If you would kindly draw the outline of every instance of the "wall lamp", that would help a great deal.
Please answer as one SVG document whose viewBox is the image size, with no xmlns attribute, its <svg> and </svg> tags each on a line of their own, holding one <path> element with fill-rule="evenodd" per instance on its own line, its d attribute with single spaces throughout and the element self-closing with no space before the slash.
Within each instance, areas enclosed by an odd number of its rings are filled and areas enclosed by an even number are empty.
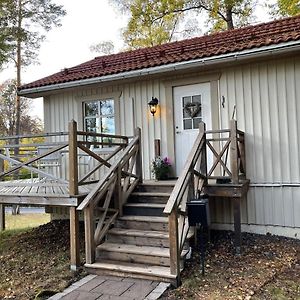
<svg viewBox="0 0 300 300">
<path fill-rule="evenodd" d="M 157 108 L 159 100 L 156 98 L 152 97 L 152 100 L 148 102 L 148 103 L 150 110 L 151 114 L 154 116 L 157 110 Z"/>
</svg>

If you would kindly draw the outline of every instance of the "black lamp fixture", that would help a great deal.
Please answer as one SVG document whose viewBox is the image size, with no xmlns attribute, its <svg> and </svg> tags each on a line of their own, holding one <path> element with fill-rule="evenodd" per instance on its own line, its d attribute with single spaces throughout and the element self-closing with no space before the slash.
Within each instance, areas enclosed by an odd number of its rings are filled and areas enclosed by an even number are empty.
<svg viewBox="0 0 300 300">
<path fill-rule="evenodd" d="M 157 98 L 153 97 L 152 96 L 152 100 L 148 102 L 148 103 L 150 110 L 151 113 L 154 117 L 155 112 L 156 113 L 159 100 Z"/>
</svg>

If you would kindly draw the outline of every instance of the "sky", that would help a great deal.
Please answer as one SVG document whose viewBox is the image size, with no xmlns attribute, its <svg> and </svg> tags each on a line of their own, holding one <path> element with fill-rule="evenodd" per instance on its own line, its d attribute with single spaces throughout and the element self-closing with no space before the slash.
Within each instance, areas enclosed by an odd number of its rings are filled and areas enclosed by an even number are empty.
<svg viewBox="0 0 300 300">
<path fill-rule="evenodd" d="M 84 6 L 82 1 L 66 0 L 54 0 L 55 3 L 63 5 L 68 14 L 62 20 L 62 27 L 54 28 L 46 34 L 46 40 L 43 42 L 39 52 L 39 64 L 30 66 L 25 69 L 22 75 L 22 82 L 27 83 L 55 73 L 67 67 L 71 67 L 91 59 L 100 54 L 90 52 L 90 46 L 106 40 L 111 40 L 115 46 L 115 51 L 119 51 L 124 47 L 121 36 L 121 29 L 126 26 L 127 18 L 119 14 L 113 6 L 109 4 L 109 0 L 84 0 Z M 43 118 L 43 108 L 42 99 L 33 99 L 33 107 L 31 114 Z M 10 67 L 0 73 L 0 83 L 7 79 L 15 78 L 15 73 L 14 68 Z M 264 21 L 268 18 L 263 8 L 259 6 L 256 13 L 260 21 Z"/>
<path fill-rule="evenodd" d="M 99 54 L 91 52 L 89 48 L 92 45 L 104 40 L 109 40 L 113 41 L 116 51 L 120 50 L 123 46 L 121 35 L 121 28 L 126 26 L 126 17 L 118 15 L 116 9 L 111 6 L 107 0 L 84 0 L 84 6 L 82 1 L 66 0 L 55 0 L 54 3 L 63 5 L 68 14 L 62 20 L 62 26 L 51 30 L 50 32 L 46 33 L 46 40 L 43 42 L 39 52 L 39 64 L 30 66 L 26 68 L 22 75 L 22 82 L 27 83 L 49 75 L 59 71 L 66 67 L 71 67 L 93 58 Z M 42 99 L 34 99 L 32 114 L 43 118 L 43 110 Z M 15 78 L 15 72 L 13 68 L 9 67 L 0 73 L 0 83 L 7 79 Z"/>
</svg>

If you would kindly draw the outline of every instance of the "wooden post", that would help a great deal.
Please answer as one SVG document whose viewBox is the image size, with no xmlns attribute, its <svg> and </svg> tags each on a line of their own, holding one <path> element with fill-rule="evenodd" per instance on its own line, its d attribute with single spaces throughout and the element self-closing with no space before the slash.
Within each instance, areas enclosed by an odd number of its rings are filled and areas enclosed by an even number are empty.
<svg viewBox="0 0 300 300">
<path fill-rule="evenodd" d="M 231 134 L 230 153 L 230 159 L 232 178 L 232 183 L 237 184 L 235 183 L 239 183 L 239 175 L 238 162 L 238 158 L 237 131 L 237 121 L 235 120 L 231 120 L 230 123 Z"/>
<path fill-rule="evenodd" d="M 231 120 L 230 123 L 231 132 L 230 155 L 230 159 L 232 178 L 231 177 L 233 185 L 234 184 L 238 184 L 239 182 L 239 170 L 238 161 L 237 128 L 237 121 L 235 120 Z M 234 214 L 234 220 L 235 242 L 235 246 L 236 254 L 240 254 L 241 252 L 241 212 L 240 203 L 241 199 L 239 198 L 233 198 Z"/>
<path fill-rule="evenodd" d="M 2 204 L 0 204 L 0 232 L 5 230 L 5 206 Z"/>
<path fill-rule="evenodd" d="M 79 246 L 79 222 L 78 213 L 76 209 L 76 207 L 70 207 L 70 255 L 71 265 L 70 267 L 72 271 L 76 271 L 80 265 Z"/>
<path fill-rule="evenodd" d="M 2 204 L 0 204 L 0 232 L 5 230 L 5 206 Z M 2 159 L 0 159 L 0 173 L 4 172 L 4 160 Z M 1 155 L 3 151 L 2 149 L 1 149 L 0 150 Z M 2 179 L 2 178 L 0 179 L 1 181 Z"/>
<path fill-rule="evenodd" d="M 69 124 L 69 194 L 73 196 L 78 195 L 78 164 L 77 135 L 77 124 L 73 119 Z"/>
<path fill-rule="evenodd" d="M 170 250 L 170 273 L 177 276 L 176 285 L 175 283 L 176 286 L 180 285 L 180 280 L 181 282 L 180 275 L 180 260 L 178 232 L 178 224 L 177 207 L 174 207 L 169 217 L 169 230 Z"/>
<path fill-rule="evenodd" d="M 69 194 L 73 196 L 78 195 L 78 162 L 77 157 L 78 159 L 77 146 L 77 124 L 73 119 L 69 124 Z M 79 242 L 79 223 L 78 212 L 75 207 L 70 207 L 70 242 L 71 270 L 75 271 L 80 265 Z"/>
<path fill-rule="evenodd" d="M 136 174 L 139 178 L 139 182 L 142 183 L 143 179 L 143 174 L 142 157 L 142 152 L 141 133 L 141 129 L 137 127 L 135 130 L 135 136 L 139 136 L 139 140 L 137 153 L 136 158 Z"/>
<path fill-rule="evenodd" d="M 155 158 L 158 157 L 162 156 L 161 155 L 161 146 L 160 139 L 155 139 L 154 142 Z"/>
<path fill-rule="evenodd" d="M 242 166 L 241 171 L 244 175 L 246 179 L 246 161 L 245 144 L 245 135 L 243 135 L 243 140 L 241 141 L 239 145 L 240 145 L 240 157 Z"/>
<path fill-rule="evenodd" d="M 119 216 L 123 216 L 123 204 L 122 179 L 122 169 L 119 165 L 117 171 L 117 180 L 115 185 L 114 198 L 114 206 L 119 212 Z"/>
<path fill-rule="evenodd" d="M 239 255 L 241 254 L 241 212 L 240 214 L 241 206 L 241 198 L 233 198 L 233 202 L 234 218 L 234 223 L 235 241 L 235 246 L 236 254 Z"/>
<path fill-rule="evenodd" d="M 85 244 L 86 262 L 87 264 L 91 264 L 95 262 L 95 252 L 94 233 L 94 222 L 93 207 L 90 206 L 92 205 L 88 205 L 84 210 L 85 231 Z"/>
<path fill-rule="evenodd" d="M 206 125 L 204 122 L 200 122 L 199 127 L 199 132 L 204 134 L 204 143 L 203 150 L 201 155 L 200 168 L 200 173 L 204 175 L 205 175 L 206 178 L 204 184 L 205 186 L 207 183 L 207 155 L 206 138 Z"/>
</svg>

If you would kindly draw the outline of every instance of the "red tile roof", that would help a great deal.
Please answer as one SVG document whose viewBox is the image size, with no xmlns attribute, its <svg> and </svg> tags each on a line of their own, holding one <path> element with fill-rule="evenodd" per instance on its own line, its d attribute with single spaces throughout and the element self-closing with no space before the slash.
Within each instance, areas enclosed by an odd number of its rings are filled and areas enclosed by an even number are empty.
<svg viewBox="0 0 300 300">
<path fill-rule="evenodd" d="M 199 37 L 141 49 L 110 55 L 97 57 L 92 60 L 70 68 L 67 68 L 57 73 L 22 86 L 20 90 L 58 84 L 63 83 L 115 74 L 173 63 L 199 59 L 248 49 L 277 44 L 284 42 L 300 40 L 300 16 L 296 16 L 261 24 L 246 27 Z"/>
</svg>

